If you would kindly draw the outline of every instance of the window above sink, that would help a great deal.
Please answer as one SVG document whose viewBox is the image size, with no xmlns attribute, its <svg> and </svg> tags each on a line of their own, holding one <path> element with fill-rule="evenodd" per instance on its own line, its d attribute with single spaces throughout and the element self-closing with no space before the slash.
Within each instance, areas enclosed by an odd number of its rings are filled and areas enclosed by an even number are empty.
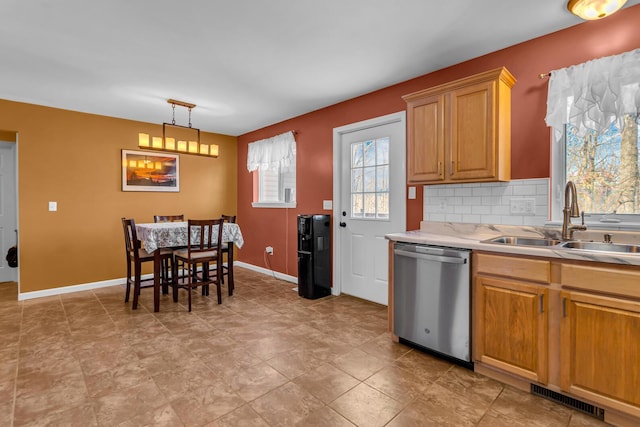
<svg viewBox="0 0 640 427">
<path fill-rule="evenodd" d="M 580 210 L 585 212 L 585 224 L 590 228 L 640 229 L 640 141 L 639 137 L 640 117 L 640 107 L 635 100 L 640 94 L 640 49 L 598 59 L 566 68 L 552 71 L 549 86 L 546 122 L 552 128 L 551 179 L 551 222 L 556 223 L 562 221 L 563 190 L 567 182 L 571 181 L 576 185 Z"/>
<path fill-rule="evenodd" d="M 574 126 L 568 124 L 559 141 L 554 141 L 552 147 L 552 219 L 554 223 L 562 221 L 563 195 L 562 189 L 567 181 L 573 181 L 576 186 L 580 210 L 584 212 L 586 225 L 591 228 L 640 229 L 640 164 L 639 157 L 640 147 L 638 116 L 625 116 L 626 126 L 621 131 L 614 122 L 606 132 L 598 135 L 594 130 L 583 137 L 578 135 Z"/>
</svg>

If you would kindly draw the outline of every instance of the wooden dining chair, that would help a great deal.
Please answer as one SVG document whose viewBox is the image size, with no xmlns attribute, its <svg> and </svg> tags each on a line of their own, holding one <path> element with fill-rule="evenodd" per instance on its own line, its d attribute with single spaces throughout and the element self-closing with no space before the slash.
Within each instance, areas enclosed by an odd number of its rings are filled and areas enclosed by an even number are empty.
<svg viewBox="0 0 640 427">
<path fill-rule="evenodd" d="M 123 217 L 122 222 L 124 234 L 127 265 L 126 288 L 125 302 L 128 303 L 131 290 L 131 286 L 133 283 L 133 296 L 132 309 L 137 309 L 138 302 L 138 298 L 141 288 L 153 287 L 154 278 L 146 279 L 141 279 L 141 271 L 143 262 L 154 262 L 154 255 L 141 248 L 141 243 L 137 237 L 137 233 L 134 219 L 128 219 Z M 161 260 L 164 262 L 172 257 L 172 251 L 168 249 L 160 249 Z M 164 288 L 167 286 L 167 276 L 163 275 L 161 279 Z"/>
<path fill-rule="evenodd" d="M 227 276 L 227 284 L 229 297 L 233 295 L 234 287 L 233 262 L 233 242 L 223 242 L 222 247 L 222 251 L 223 259 L 226 253 L 226 266 L 223 262 L 223 268 L 221 281 L 224 285 L 224 276 Z M 230 223 L 236 223 L 236 215 L 227 215 L 223 214 L 221 217 L 225 222 Z"/>
<path fill-rule="evenodd" d="M 154 223 L 177 222 L 184 222 L 184 214 L 179 215 L 154 215 Z M 162 268 L 163 276 L 168 278 L 170 270 L 170 265 L 169 265 L 173 258 L 168 259 L 164 259 L 161 268 Z M 163 290 L 164 292 L 164 287 Z"/>
<path fill-rule="evenodd" d="M 187 290 L 188 298 L 188 309 L 191 313 L 192 303 L 192 289 L 199 286 L 202 288 L 202 294 L 206 296 L 209 292 L 209 285 L 216 285 L 218 305 L 222 303 L 221 289 L 222 267 L 222 241 L 223 219 L 211 219 L 209 220 L 188 220 L 188 244 L 186 248 L 175 250 L 174 255 L 175 267 L 179 270 L 186 270 L 185 274 L 176 274 L 172 275 L 173 294 L 174 302 L 178 302 L 178 289 L 183 288 Z M 209 271 L 214 262 L 216 266 L 214 270 Z M 199 242 L 193 238 L 199 233 Z"/>
</svg>

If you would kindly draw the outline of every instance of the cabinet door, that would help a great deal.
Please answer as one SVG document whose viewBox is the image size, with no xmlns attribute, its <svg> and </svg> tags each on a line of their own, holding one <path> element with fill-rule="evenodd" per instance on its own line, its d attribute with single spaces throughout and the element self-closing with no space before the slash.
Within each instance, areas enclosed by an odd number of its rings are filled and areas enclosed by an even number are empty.
<svg viewBox="0 0 640 427">
<path fill-rule="evenodd" d="M 572 394 L 609 405 L 628 412 L 629 405 L 633 405 L 636 414 L 640 414 L 640 303 L 632 301 L 577 292 L 561 292 L 562 311 L 561 330 L 561 388 Z"/>
<path fill-rule="evenodd" d="M 444 96 L 438 95 L 425 98 L 419 101 L 415 101 L 408 106 L 408 126 L 409 134 L 407 150 L 407 179 L 409 183 L 417 183 L 429 181 L 438 181 L 444 179 L 444 170 L 443 166 L 444 156 L 444 128 L 443 124 L 444 116 Z"/>
<path fill-rule="evenodd" d="M 495 81 L 479 83 L 452 91 L 451 95 L 450 118 L 450 151 L 447 157 L 449 180 L 491 179 L 496 177 L 496 154 L 497 156 L 495 130 Z"/>
<path fill-rule="evenodd" d="M 508 280 L 503 280 L 477 275 L 475 289 L 475 327 L 474 360 L 540 383 L 546 383 L 548 374 L 547 336 L 548 315 L 548 289 L 544 286 Z"/>
</svg>

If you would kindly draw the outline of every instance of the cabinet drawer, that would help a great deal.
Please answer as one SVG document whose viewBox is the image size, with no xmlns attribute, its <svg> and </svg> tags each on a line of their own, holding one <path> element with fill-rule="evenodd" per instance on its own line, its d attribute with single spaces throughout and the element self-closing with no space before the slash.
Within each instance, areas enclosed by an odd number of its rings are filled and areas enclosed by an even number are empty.
<svg viewBox="0 0 640 427">
<path fill-rule="evenodd" d="M 546 283 L 550 283 L 551 275 L 551 266 L 550 261 L 534 259 L 529 259 L 479 253 L 476 258 L 477 264 L 477 272 L 482 273 L 519 279 L 536 282 Z"/>
<path fill-rule="evenodd" d="M 564 286 L 569 286 L 574 288 L 620 295 L 633 298 L 640 298 L 640 268 L 636 269 L 598 267 L 569 264 L 561 264 L 561 278 L 560 283 Z"/>
</svg>

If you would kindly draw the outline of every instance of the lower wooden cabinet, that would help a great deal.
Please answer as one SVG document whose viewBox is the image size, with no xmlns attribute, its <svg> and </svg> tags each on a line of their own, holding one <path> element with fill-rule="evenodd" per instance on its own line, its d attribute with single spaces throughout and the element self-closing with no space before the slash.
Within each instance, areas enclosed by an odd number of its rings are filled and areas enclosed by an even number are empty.
<svg viewBox="0 0 640 427">
<path fill-rule="evenodd" d="M 476 279 L 476 315 L 475 360 L 539 383 L 547 383 L 547 326 L 548 320 L 546 306 L 549 291 L 543 286 L 499 279 L 478 275 Z"/>
<path fill-rule="evenodd" d="M 473 357 L 478 372 L 526 389 L 533 383 L 604 409 L 605 421 L 619 426 L 640 425 L 640 267 L 598 263 L 474 252 L 472 263 L 474 274 L 473 298 L 474 316 Z"/>
<path fill-rule="evenodd" d="M 563 310 L 561 324 L 561 389 L 565 392 L 603 404 L 608 404 L 621 410 L 637 412 L 640 407 L 640 303 L 633 301 L 578 292 L 561 292 Z"/>
</svg>

